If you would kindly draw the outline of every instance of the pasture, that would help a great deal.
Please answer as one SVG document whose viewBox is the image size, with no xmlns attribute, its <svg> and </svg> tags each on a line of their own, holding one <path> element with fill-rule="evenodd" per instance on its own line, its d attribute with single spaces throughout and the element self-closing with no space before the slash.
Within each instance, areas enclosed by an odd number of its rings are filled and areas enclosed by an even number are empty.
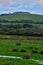
<svg viewBox="0 0 43 65">
<path fill-rule="evenodd" d="M 28 65 L 41 65 L 43 64 L 39 64 L 36 62 L 32 61 L 28 59 L 10 59 L 4 58 L 0 58 L 0 65 L 25 65 L 23 64 Z"/>
<path fill-rule="evenodd" d="M 5 65 L 20 65 L 21 64 L 21 65 L 24 65 L 25 64 L 25 65 L 42 65 L 37 63 L 37 62 L 28 59 L 24 59 L 23 56 L 27 53 L 27 54 L 30 54 L 30 59 L 41 60 L 43 61 L 43 53 L 40 52 L 43 51 L 43 41 L 42 40 L 10 40 L 10 39 L 0 39 L 0 55 L 5 55 L 5 56 L 16 56 L 16 57 L 22 57 L 23 59 L 8 59 L 8 58 L 0 58 L 0 64 L 3 65 L 5 64 Z M 25 50 L 26 52 L 21 52 L 21 49 L 22 49 L 22 51 Z M 38 52 L 37 53 L 33 52 L 33 50 Z M 20 43 L 20 44 L 17 44 L 17 43 Z M 14 49 L 16 49 L 16 51 Z M 7 64 L 8 63 L 8 64 Z M 10 63 L 10 64 L 9 64 Z"/>
<path fill-rule="evenodd" d="M 27 12 L 26 14 L 26 12 L 24 13 L 25 12 L 21 13 L 17 12 L 19 13 L 14 13 L 10 14 L 0 15 L 0 20 L 3 20 L 14 21 L 27 20 L 32 20 L 36 22 L 37 21 L 43 21 L 43 15 L 32 14 Z"/>
</svg>

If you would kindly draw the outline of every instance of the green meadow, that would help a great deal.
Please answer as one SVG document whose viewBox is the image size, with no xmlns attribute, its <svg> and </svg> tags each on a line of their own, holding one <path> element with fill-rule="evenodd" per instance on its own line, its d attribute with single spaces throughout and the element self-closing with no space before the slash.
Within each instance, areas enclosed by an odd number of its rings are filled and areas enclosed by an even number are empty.
<svg viewBox="0 0 43 65">
<path fill-rule="evenodd" d="M 28 59 L 12 59 L 4 58 L 0 58 L 0 65 L 43 65 L 36 62 L 32 61 Z"/>
<path fill-rule="evenodd" d="M 23 57 L 25 53 L 29 53 L 30 55 L 30 59 L 41 60 L 43 60 L 43 54 L 40 54 L 40 51 L 43 50 L 43 41 L 39 40 L 16 40 L 4 39 L 0 39 L 0 55 L 13 56 L 19 57 Z M 24 64 L 27 65 L 42 65 L 37 63 L 37 62 L 27 59 L 10 59 L 4 58 L 0 58 L 0 65 L 5 65 L 3 64 L 7 65 L 21 65 L 19 64 L 24 65 Z M 32 50 L 28 48 L 31 46 L 32 46 L 35 51 L 35 48 L 37 48 L 38 53 L 32 53 Z M 11 50 L 15 48 L 19 49 L 18 50 L 18 52 L 14 52 Z M 26 52 L 20 52 L 21 49 L 26 49 Z M 20 42 L 21 44 L 22 45 L 18 46 L 15 44 Z M 11 64 L 9 64 L 9 63 L 10 63 Z"/>
</svg>

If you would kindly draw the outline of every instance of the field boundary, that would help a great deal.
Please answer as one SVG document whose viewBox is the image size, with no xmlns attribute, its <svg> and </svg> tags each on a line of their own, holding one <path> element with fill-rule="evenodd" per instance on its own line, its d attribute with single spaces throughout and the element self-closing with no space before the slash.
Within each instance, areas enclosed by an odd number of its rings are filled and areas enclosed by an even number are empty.
<svg viewBox="0 0 43 65">
<path fill-rule="evenodd" d="M 0 35 L 0 39 L 9 39 L 20 40 L 43 40 L 43 37 L 31 36 L 17 36 L 11 35 L 13 36 L 9 35 Z"/>
</svg>

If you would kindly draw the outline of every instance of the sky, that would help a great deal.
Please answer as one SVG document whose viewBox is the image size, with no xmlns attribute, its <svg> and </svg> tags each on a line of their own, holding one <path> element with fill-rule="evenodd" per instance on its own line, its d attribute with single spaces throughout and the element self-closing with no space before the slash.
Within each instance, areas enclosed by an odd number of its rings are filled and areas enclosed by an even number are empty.
<svg viewBox="0 0 43 65">
<path fill-rule="evenodd" d="M 20 11 L 25 12 L 29 12 L 35 14 L 39 14 L 43 15 L 43 0 L 0 0 L 0 14 L 9 13 L 18 12 L 22 12 Z"/>
</svg>

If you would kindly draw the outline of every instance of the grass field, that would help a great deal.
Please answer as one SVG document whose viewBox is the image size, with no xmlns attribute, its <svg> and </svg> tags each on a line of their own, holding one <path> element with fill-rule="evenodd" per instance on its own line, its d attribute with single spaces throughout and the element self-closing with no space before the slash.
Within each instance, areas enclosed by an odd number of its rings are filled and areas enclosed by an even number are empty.
<svg viewBox="0 0 43 65">
<path fill-rule="evenodd" d="M 22 57 L 23 57 L 25 53 L 30 53 L 31 57 L 30 58 L 38 60 L 43 60 L 43 54 L 41 54 L 39 53 L 42 49 L 43 51 L 43 41 L 39 40 L 14 40 L 2 39 L 4 40 L 0 39 L 0 55 L 15 56 Z M 0 58 L 0 64 L 3 65 L 4 63 L 10 63 L 10 65 L 21 65 L 19 64 L 24 65 L 24 64 L 27 65 L 42 65 L 35 62 L 28 59 L 29 60 L 25 59 L 20 59 L 22 60 L 18 59 L 10 59 L 4 58 Z M 33 46 L 33 50 L 36 46 L 38 49 L 38 53 L 36 53 L 32 53 L 32 50 L 31 50 L 27 47 L 32 46 Z M 13 52 L 12 50 L 13 48 L 17 48 L 18 50 L 18 52 Z M 27 49 L 26 50 L 26 52 L 21 52 L 19 51 L 23 48 Z M 21 46 L 17 46 L 16 43 L 19 42 L 21 43 Z M 8 65 L 9 64 L 7 64 L 7 65 Z"/>
<path fill-rule="evenodd" d="M 27 60 L 25 59 L 20 59 L 22 60 L 18 59 L 10 59 L 4 58 L 0 58 L 0 65 L 41 65 L 43 64 L 39 64 L 36 62 L 32 61 L 28 59 Z"/>
<path fill-rule="evenodd" d="M 12 14 L 4 15 L 0 15 L 0 20 L 4 20 L 15 21 L 24 20 L 28 20 L 39 21 L 43 21 L 43 15 L 39 15 L 27 13 L 14 13 Z"/>
</svg>

